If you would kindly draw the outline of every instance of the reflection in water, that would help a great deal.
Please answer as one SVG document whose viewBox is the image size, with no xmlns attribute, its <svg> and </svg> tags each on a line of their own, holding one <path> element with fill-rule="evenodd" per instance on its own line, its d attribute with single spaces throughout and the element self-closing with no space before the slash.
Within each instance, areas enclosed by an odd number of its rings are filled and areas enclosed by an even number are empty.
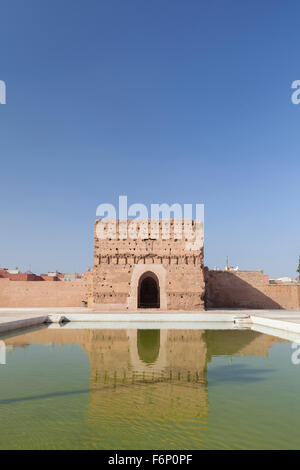
<svg viewBox="0 0 300 470">
<path fill-rule="evenodd" d="M 23 346 L 33 344 L 79 344 L 88 354 L 90 362 L 90 379 L 91 387 L 99 389 L 100 385 L 115 385 L 133 384 L 137 382 L 197 383 L 206 386 L 206 376 L 207 364 L 215 356 L 266 356 L 274 341 L 273 337 L 248 330 L 143 330 L 88 330 L 72 329 L 69 324 L 67 329 L 62 328 L 58 329 L 51 328 L 36 331 L 5 339 L 6 347 Z"/>
<path fill-rule="evenodd" d="M 273 345 L 275 338 L 246 330 L 209 331 L 201 330 L 79 330 L 69 324 L 66 328 L 57 329 L 53 328 L 41 330 L 5 339 L 6 346 L 14 347 L 37 344 L 46 345 L 79 345 L 89 356 L 90 373 L 88 406 L 85 415 L 86 428 L 83 441 L 87 447 L 108 449 L 143 448 L 191 448 L 200 447 L 207 431 L 210 410 L 207 374 L 207 365 L 216 356 L 267 356 L 269 350 Z M 216 383 L 262 383 L 262 379 L 269 376 L 269 370 L 252 369 L 244 365 L 229 368 L 223 367 L 212 372 L 210 386 L 214 388 Z M 72 399 L 72 384 L 66 382 L 64 391 L 55 394 L 50 378 L 49 390 L 44 392 L 47 399 L 47 413 L 52 402 L 56 408 L 55 397 L 60 400 L 65 398 L 70 406 Z M 25 398 L 27 393 L 21 391 L 12 398 L 26 406 L 35 400 Z M 83 393 L 87 384 L 77 382 L 74 397 Z M 9 397 L 0 397 L 0 405 L 9 407 Z M 42 389 L 40 394 L 32 393 L 31 398 L 43 399 Z M 41 362 L 41 371 L 45 372 Z"/>
<path fill-rule="evenodd" d="M 160 330 L 137 330 L 137 344 L 138 354 L 140 359 L 147 364 L 153 364 L 157 359 L 159 354 L 160 346 Z"/>
</svg>

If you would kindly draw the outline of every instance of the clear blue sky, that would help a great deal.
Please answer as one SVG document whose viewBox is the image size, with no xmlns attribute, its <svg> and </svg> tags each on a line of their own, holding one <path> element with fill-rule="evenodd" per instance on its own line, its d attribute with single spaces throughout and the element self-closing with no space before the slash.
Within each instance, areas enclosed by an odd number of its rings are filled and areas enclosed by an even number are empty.
<svg viewBox="0 0 300 470">
<path fill-rule="evenodd" d="M 299 182 L 300 170 L 300 107 L 291 103 L 291 82 L 300 78 L 300 3 L 293 0 L 205 0 L 25 0 L 1 0 L 0 80 L 5 80 L 7 87 L 7 105 L 0 105 L 1 197 L 0 266 L 30 268 L 36 272 L 58 269 L 62 271 L 82 271 L 92 264 L 93 224 L 97 205 L 103 202 L 115 203 L 119 195 L 127 195 L 130 203 L 204 203 L 206 208 L 206 265 L 224 266 L 226 257 L 243 269 L 263 269 L 272 276 L 296 275 L 297 259 L 300 252 Z"/>
</svg>

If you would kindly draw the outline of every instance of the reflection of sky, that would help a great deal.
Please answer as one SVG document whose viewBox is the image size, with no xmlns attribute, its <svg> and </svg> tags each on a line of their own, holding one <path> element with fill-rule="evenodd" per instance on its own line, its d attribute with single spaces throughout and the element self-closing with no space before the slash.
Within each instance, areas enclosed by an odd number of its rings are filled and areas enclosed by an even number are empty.
<svg viewBox="0 0 300 470">
<path fill-rule="evenodd" d="M 274 369 L 266 368 L 261 369 L 252 367 L 248 364 L 233 364 L 226 366 L 218 366 L 212 367 L 209 373 L 209 379 L 208 383 L 209 387 L 219 384 L 223 382 L 240 382 L 244 383 L 251 382 L 260 382 L 268 379 L 268 374 L 272 373 Z"/>
</svg>

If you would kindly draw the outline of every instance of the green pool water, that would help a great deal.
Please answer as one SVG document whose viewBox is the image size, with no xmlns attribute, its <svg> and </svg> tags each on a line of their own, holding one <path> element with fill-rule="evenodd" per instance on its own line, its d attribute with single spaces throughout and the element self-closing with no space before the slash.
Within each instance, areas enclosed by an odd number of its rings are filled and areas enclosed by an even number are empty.
<svg viewBox="0 0 300 470">
<path fill-rule="evenodd" d="M 249 330 L 153 330 L 79 329 L 70 324 L 61 328 L 43 328 L 15 333 L 2 338 L 6 351 L 6 364 L 0 365 L 0 449 L 275 449 L 300 449 L 300 365 L 294 365 L 290 359 L 294 351 L 290 342 Z"/>
</svg>

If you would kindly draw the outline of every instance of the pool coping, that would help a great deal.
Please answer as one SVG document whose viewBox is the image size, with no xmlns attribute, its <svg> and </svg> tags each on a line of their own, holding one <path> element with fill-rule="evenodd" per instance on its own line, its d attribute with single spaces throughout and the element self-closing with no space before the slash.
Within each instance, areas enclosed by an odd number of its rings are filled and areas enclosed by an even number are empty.
<svg viewBox="0 0 300 470">
<path fill-rule="evenodd" d="M 31 316 L 26 315 L 19 317 L 13 316 L 13 318 L 5 317 L 0 316 L 0 334 L 7 332 L 15 330 L 24 329 L 35 326 L 41 325 L 46 323 L 50 320 L 47 315 L 43 315 Z"/>
<path fill-rule="evenodd" d="M 300 334 L 300 311 L 290 310 L 236 310 L 232 309 L 216 310 L 210 310 L 203 312 L 151 312 L 147 311 L 143 312 L 122 313 L 114 312 L 96 312 L 91 309 L 81 308 L 69 308 L 29 308 L 25 309 L 17 308 L 0 308 L 0 333 L 49 323 L 60 324 L 66 322 L 92 323 L 99 322 L 115 324 L 128 324 L 132 327 L 136 324 L 144 324 L 146 327 L 155 324 L 169 323 L 171 328 L 173 324 L 190 324 L 194 329 L 196 323 L 203 327 L 203 323 L 219 323 L 221 328 L 221 324 L 227 323 L 233 324 L 238 328 L 249 327 L 257 330 L 267 328 L 276 332 L 280 330 L 292 333 Z"/>
</svg>

